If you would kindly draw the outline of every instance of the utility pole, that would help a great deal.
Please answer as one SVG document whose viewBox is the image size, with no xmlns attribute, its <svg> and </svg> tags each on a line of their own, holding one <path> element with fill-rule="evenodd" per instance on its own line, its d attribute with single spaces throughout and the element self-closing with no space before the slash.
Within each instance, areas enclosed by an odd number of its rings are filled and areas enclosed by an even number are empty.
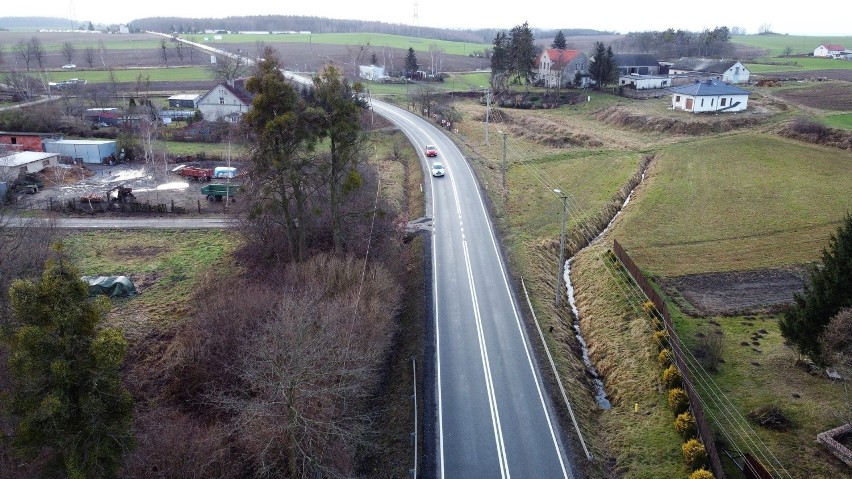
<svg viewBox="0 0 852 479">
<path fill-rule="evenodd" d="M 490 104 L 490 89 L 486 89 L 485 94 L 486 92 L 486 100 L 487 104 L 486 115 L 485 140 L 485 144 L 490 146 L 489 141 L 489 126 Z"/>
<path fill-rule="evenodd" d="M 503 152 L 502 175 L 502 183 L 503 199 L 504 207 L 507 203 L 508 193 L 506 184 L 507 164 L 507 138 L 508 134 L 501 131 L 503 138 Z"/>
<path fill-rule="evenodd" d="M 567 199 L 567 195 L 563 194 L 560 189 L 554 189 L 553 192 L 557 194 L 561 200 L 563 208 L 562 213 L 562 230 L 561 235 L 559 261 L 557 271 L 557 279 L 555 297 L 555 305 L 557 308 L 560 304 L 562 278 L 564 273 L 564 254 L 566 226 Z"/>
</svg>

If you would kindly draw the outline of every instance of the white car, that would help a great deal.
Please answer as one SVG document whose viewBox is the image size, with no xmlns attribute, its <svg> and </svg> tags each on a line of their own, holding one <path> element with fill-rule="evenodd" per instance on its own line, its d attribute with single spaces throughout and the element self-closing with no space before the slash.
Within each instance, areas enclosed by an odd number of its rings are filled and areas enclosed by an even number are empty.
<svg viewBox="0 0 852 479">
<path fill-rule="evenodd" d="M 67 64 L 60 67 L 63 69 L 75 69 L 76 67 L 76 65 L 74 64 Z"/>
<path fill-rule="evenodd" d="M 432 164 L 432 176 L 436 177 L 440 177 L 444 176 L 445 172 L 443 165 L 439 162 L 436 162 Z"/>
</svg>

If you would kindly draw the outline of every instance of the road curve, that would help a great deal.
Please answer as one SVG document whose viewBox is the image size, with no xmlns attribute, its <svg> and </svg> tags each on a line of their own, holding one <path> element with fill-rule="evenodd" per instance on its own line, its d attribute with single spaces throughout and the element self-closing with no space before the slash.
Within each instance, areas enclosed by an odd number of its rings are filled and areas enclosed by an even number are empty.
<svg viewBox="0 0 852 479">
<path fill-rule="evenodd" d="M 374 111 L 397 125 L 415 146 L 428 169 L 433 159 L 423 157 L 423 148 L 427 143 L 436 145 L 447 175 L 440 178 L 429 177 L 433 211 L 432 252 L 436 383 L 435 388 L 436 476 L 442 478 L 573 478 L 579 476 L 566 451 L 562 433 L 542 381 L 490 220 L 473 173 L 460 151 L 442 131 L 416 115 L 382 102 L 372 101 Z"/>
</svg>

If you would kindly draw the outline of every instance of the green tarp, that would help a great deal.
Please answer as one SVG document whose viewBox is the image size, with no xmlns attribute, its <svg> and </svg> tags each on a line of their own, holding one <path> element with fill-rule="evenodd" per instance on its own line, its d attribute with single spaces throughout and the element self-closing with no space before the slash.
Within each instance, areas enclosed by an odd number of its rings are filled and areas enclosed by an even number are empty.
<svg viewBox="0 0 852 479">
<path fill-rule="evenodd" d="M 95 295 L 102 294 L 112 297 L 116 297 L 125 296 L 136 293 L 136 289 L 133 283 L 125 276 L 84 276 L 80 278 L 89 285 L 89 294 L 93 296 Z"/>
</svg>

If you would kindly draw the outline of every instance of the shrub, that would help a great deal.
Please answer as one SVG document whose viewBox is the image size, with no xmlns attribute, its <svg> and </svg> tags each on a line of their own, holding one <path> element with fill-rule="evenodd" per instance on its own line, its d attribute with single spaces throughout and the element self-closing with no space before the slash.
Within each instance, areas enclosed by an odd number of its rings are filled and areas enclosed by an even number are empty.
<svg viewBox="0 0 852 479">
<path fill-rule="evenodd" d="M 693 472 L 689 477 L 689 479 L 715 479 L 715 476 L 709 471 L 705 469 L 701 468 Z"/>
<path fill-rule="evenodd" d="M 669 367 L 664 370 L 662 375 L 662 379 L 667 389 L 677 388 L 682 386 L 682 380 L 679 372 L 674 365 L 670 365 Z"/>
<path fill-rule="evenodd" d="M 682 450 L 685 462 L 691 470 L 695 470 L 705 466 L 707 459 L 707 453 L 702 443 L 696 439 L 691 439 L 682 444 Z"/>
<path fill-rule="evenodd" d="M 656 313 L 655 312 L 656 310 L 654 305 L 652 301 L 649 300 L 644 302 L 642 307 L 644 312 L 650 316 L 651 317 L 656 317 Z"/>
<path fill-rule="evenodd" d="M 672 364 L 672 354 L 671 350 L 666 348 L 661 351 L 658 356 L 658 361 L 661 367 L 666 368 Z"/>
<path fill-rule="evenodd" d="M 689 399 L 685 390 L 679 387 L 670 388 L 668 395 L 668 404 L 676 416 L 688 410 L 689 406 Z"/>
<path fill-rule="evenodd" d="M 722 352 L 723 346 L 722 335 L 714 332 L 706 335 L 700 339 L 698 348 L 699 350 L 697 355 L 702 359 L 702 364 L 704 368 L 710 371 L 717 371 L 722 358 Z"/>
<path fill-rule="evenodd" d="M 675 420 L 674 425 L 676 430 L 685 441 L 695 437 L 697 433 L 697 427 L 694 419 L 688 411 L 679 414 Z"/>
<path fill-rule="evenodd" d="M 667 331 L 663 330 L 658 330 L 654 332 L 654 339 L 658 347 L 661 351 L 669 347 L 669 335 Z"/>
</svg>

